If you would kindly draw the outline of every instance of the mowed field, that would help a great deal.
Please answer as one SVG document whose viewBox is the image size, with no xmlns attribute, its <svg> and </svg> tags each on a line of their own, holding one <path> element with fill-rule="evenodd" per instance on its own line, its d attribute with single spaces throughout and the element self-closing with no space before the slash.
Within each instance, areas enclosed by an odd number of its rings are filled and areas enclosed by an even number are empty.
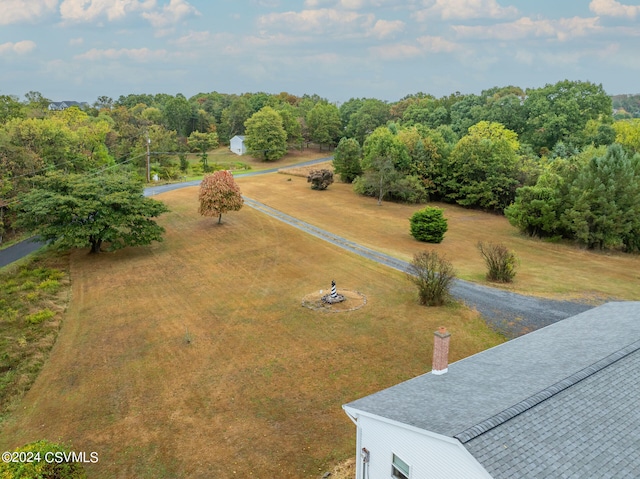
<svg viewBox="0 0 640 479">
<path fill-rule="evenodd" d="M 355 427 L 340 408 L 342 404 L 430 370 L 433 330 L 444 324 L 452 333 L 451 357 L 453 361 L 500 343 L 502 338 L 488 329 L 476 313 L 457 305 L 434 309 L 418 306 L 414 287 L 402 274 L 341 250 L 248 208 L 223 216 L 223 224 L 197 215 L 197 188 L 187 188 L 158 196 L 173 210 L 159 220 L 168 229 L 163 243 L 93 256 L 82 250 L 71 254 L 72 300 L 56 343 L 38 379 L 0 433 L 0 450 L 7 450 L 41 438 L 69 443 L 74 451 L 98 452 L 99 463 L 86 466 L 90 478 L 306 478 L 316 478 L 339 462 L 355 455 Z M 300 177 L 285 185 L 286 176 L 274 174 L 260 181 L 272 182 L 279 209 L 304 197 L 309 199 L 303 218 L 345 231 L 350 218 L 331 208 L 331 198 L 348 200 L 347 186 L 335 184 L 327 192 L 312 192 Z M 303 296 L 329 287 L 335 279 L 339 289 L 360 291 L 369 301 L 361 310 L 343 313 L 324 313 L 301 307 Z M 406 224 L 407 208 L 393 205 L 372 208 L 365 200 L 362 214 L 379 220 L 367 243 L 376 245 L 378 236 L 393 235 L 394 224 L 385 220 L 384 211 L 395 211 Z M 260 199 L 261 185 L 245 179 L 240 184 L 246 195 Z M 396 254 L 407 255 L 411 248 L 398 249 Z M 393 244 L 379 243 L 388 251 Z"/>
<path fill-rule="evenodd" d="M 573 245 L 549 242 L 524 236 L 511 226 L 505 217 L 442 203 L 431 203 L 444 209 L 449 228 L 442 243 L 435 245 L 417 242 L 409 233 L 409 217 L 422 206 L 385 202 L 379 207 L 376 199 L 355 195 L 351 185 L 337 181 L 324 191 L 313 191 L 304 177 L 278 174 L 241 178 L 237 181 L 244 195 L 358 243 L 408 261 L 417 251 L 433 249 L 446 256 L 453 264 L 460 278 L 487 284 L 485 280 L 486 267 L 476 246 L 478 241 L 502 242 L 515 252 L 521 262 L 514 283 L 507 285 L 491 285 L 527 294 L 562 299 L 571 299 L 596 303 L 614 299 L 640 300 L 640 255 L 583 250 Z M 322 163 L 312 168 L 323 168 Z"/>
</svg>

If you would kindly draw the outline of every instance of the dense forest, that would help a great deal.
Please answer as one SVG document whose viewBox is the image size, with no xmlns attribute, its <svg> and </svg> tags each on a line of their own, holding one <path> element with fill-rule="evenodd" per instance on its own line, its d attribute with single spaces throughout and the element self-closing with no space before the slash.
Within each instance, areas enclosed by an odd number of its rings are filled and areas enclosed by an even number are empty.
<svg viewBox="0 0 640 479">
<path fill-rule="evenodd" d="M 315 147 L 333 150 L 335 172 L 358 193 L 403 202 L 443 201 L 502 214 L 526 234 L 570 239 L 590 248 L 610 248 L 633 252 L 640 251 L 640 95 L 608 96 L 600 84 L 567 80 L 526 91 L 514 86 L 492 88 L 477 95 L 456 93 L 440 98 L 419 92 L 390 103 L 372 98 L 355 98 L 338 105 L 316 95 L 269 94 L 264 92 L 239 94 L 201 93 L 188 98 L 181 94 L 131 94 L 114 99 L 102 96 L 93 103 L 58 111 L 50 110 L 51 101 L 37 92 L 28 92 L 23 99 L 9 95 L 0 96 L 0 233 L 11 231 L 18 197 L 30 189 L 34 176 L 53 171 L 96 175 L 115 170 L 128 170 L 144 179 L 147 145 L 153 150 L 154 174 L 169 180 L 210 170 L 205 152 L 228 143 L 234 135 L 245 135 L 249 153 L 268 162 L 279 159 L 291 148 Z M 201 154 L 202 163 L 193 165 L 185 160 L 188 152 Z"/>
</svg>

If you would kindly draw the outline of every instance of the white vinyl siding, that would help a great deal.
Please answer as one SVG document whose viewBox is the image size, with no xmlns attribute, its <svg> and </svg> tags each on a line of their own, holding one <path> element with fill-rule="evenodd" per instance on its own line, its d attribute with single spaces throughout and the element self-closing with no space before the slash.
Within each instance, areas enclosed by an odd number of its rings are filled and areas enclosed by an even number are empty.
<svg viewBox="0 0 640 479">
<path fill-rule="evenodd" d="M 392 463 L 394 455 L 410 466 L 410 479 L 420 478 L 439 479 L 491 479 L 490 475 L 464 447 L 461 443 L 454 439 L 440 436 L 408 426 L 393 424 L 369 416 L 359 415 L 354 411 L 347 411 L 351 416 L 357 417 L 358 433 L 356 477 L 361 478 L 364 470 L 365 477 L 378 478 L 392 478 Z M 369 451 L 369 462 L 364 464 L 359 455 L 363 447 Z"/>
</svg>

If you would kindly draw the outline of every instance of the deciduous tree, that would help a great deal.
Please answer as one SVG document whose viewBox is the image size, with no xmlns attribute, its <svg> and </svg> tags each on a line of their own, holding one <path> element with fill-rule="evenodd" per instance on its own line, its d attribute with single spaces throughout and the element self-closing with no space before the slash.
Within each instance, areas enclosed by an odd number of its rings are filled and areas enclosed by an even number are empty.
<svg viewBox="0 0 640 479">
<path fill-rule="evenodd" d="M 34 188 L 27 193 L 19 196 L 18 215 L 17 225 L 39 236 L 42 240 L 55 242 L 62 248 L 79 248 L 90 247 L 92 253 L 99 253 L 104 242 L 109 244 L 109 250 L 114 250 L 129 246 L 147 245 L 154 241 L 162 241 L 163 228 L 152 219 L 169 210 L 163 203 L 143 196 L 143 187 L 141 182 L 125 174 L 104 174 L 100 176 L 85 176 L 55 172 L 42 177 L 33 178 Z"/>
<path fill-rule="evenodd" d="M 610 123 L 612 119 L 612 99 L 607 95 L 602 86 L 587 82 L 563 80 L 553 85 L 547 85 L 543 88 L 527 90 L 527 96 L 523 103 L 527 118 L 523 139 L 532 145 L 536 151 L 551 150 L 558 141 L 562 141 L 578 146 L 585 145 L 584 128 L 589 119 L 606 120 Z"/>
<path fill-rule="evenodd" d="M 196 151 L 200 153 L 201 160 L 200 160 L 203 166 L 203 172 L 209 172 L 208 157 L 208 150 L 218 147 L 218 137 L 216 132 L 211 132 L 203 133 L 198 131 L 194 131 L 190 135 L 187 141 L 189 147 L 192 151 Z"/>
<path fill-rule="evenodd" d="M 341 136 L 342 127 L 338 108 L 332 104 L 321 102 L 315 105 L 308 113 L 306 117 L 306 122 L 309 133 L 310 139 L 321 146 L 324 145 L 334 145 Z"/>
<path fill-rule="evenodd" d="M 486 122 L 481 122 L 469 129 L 469 133 L 458 142 L 451 154 L 448 165 L 448 178 L 446 184 L 448 191 L 447 196 L 462 206 L 478 206 L 487 210 L 501 211 L 513 201 L 518 183 L 516 171 L 518 162 L 516 151 L 518 144 L 516 135 L 499 124 Z"/>
<path fill-rule="evenodd" d="M 200 185 L 199 198 L 200 204 L 199 213 L 204 216 L 218 216 L 218 224 L 221 223 L 222 214 L 231 211 L 239 211 L 243 205 L 243 199 L 240 191 L 230 171 L 224 170 L 220 170 L 204 177 Z"/>
<path fill-rule="evenodd" d="M 273 161 L 278 159 L 285 155 L 287 151 L 286 140 L 287 142 L 287 133 L 284 128 L 282 118 L 273 108 L 266 106 L 256 113 L 245 122 L 246 132 L 245 143 L 249 152 L 254 156 L 261 157 L 265 160 Z"/>
<path fill-rule="evenodd" d="M 333 164 L 335 173 L 339 174 L 340 178 L 343 182 L 352 183 L 358 176 L 362 174 L 361 159 L 362 154 L 360 146 L 357 140 L 353 138 L 342 138 L 339 143 L 334 153 Z"/>
</svg>

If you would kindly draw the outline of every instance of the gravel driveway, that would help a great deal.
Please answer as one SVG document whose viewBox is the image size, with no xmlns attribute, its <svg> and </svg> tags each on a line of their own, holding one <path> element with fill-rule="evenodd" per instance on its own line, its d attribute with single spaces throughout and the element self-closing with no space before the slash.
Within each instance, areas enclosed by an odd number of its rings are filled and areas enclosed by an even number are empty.
<svg viewBox="0 0 640 479">
<path fill-rule="evenodd" d="M 486 321 L 495 329 L 512 338 L 580 313 L 592 308 L 594 306 L 573 302 L 552 300 L 518 294 L 457 279 L 454 283 L 451 292 L 455 298 L 478 310 Z M 245 204 L 259 211 L 344 249 L 403 272 L 407 270 L 409 263 L 379 252 L 375 251 L 293 217 L 250 198 L 244 197 Z"/>
<path fill-rule="evenodd" d="M 457 279 L 454 283 L 451 292 L 455 298 L 478 310 L 489 324 L 509 338 L 513 338 L 592 308 L 594 306 L 573 302 L 552 300 L 518 294 Z M 250 198 L 243 197 L 246 205 L 339 247 L 403 272 L 407 269 L 408 263 L 360 245 L 281 212 Z M 43 245 L 32 238 L 0 251 L 0 268 L 39 248 Z M 145 189 L 145 196 L 152 196 L 169 191 L 190 186 L 199 186 L 200 180 L 182 183 L 154 186 Z M 242 174 L 236 176 L 249 176 L 274 172 L 281 168 Z M 330 160 L 329 157 L 290 166 L 298 167 Z"/>
</svg>

